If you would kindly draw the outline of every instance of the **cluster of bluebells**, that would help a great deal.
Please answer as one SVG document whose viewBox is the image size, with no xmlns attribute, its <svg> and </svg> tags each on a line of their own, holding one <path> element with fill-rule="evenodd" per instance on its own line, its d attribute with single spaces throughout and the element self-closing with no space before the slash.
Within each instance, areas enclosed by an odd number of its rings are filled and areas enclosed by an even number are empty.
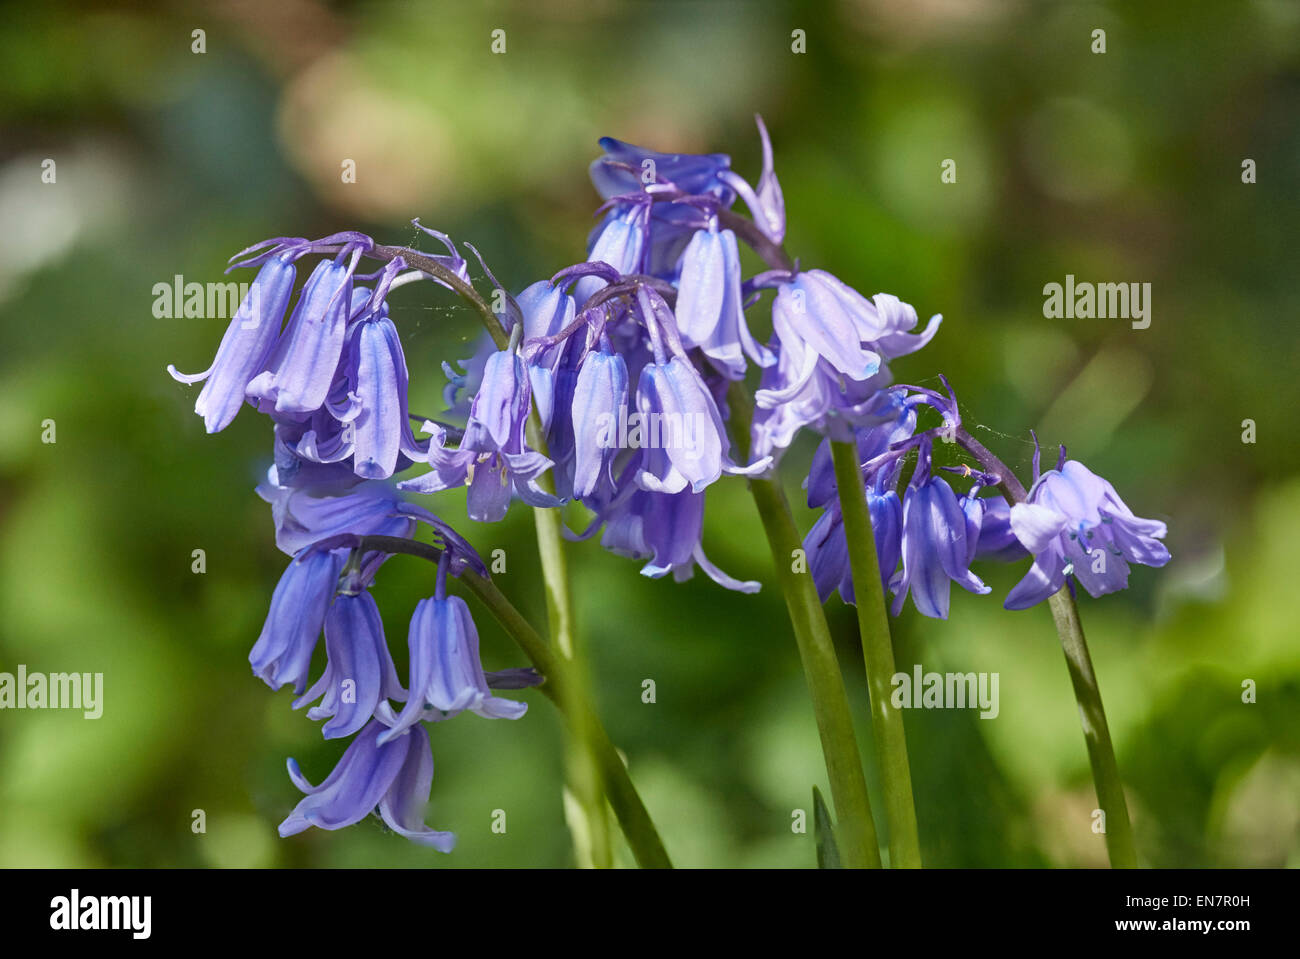
<svg viewBox="0 0 1300 959">
<path fill-rule="evenodd" d="M 446 852 L 454 838 L 422 824 L 433 772 L 427 726 L 467 711 L 489 718 L 519 718 L 526 706 L 492 693 L 542 681 L 532 670 L 483 671 L 474 623 L 464 602 L 446 591 L 448 576 L 489 574 L 469 544 L 441 518 L 403 497 L 468 487 L 467 518 L 486 523 L 502 520 L 515 500 L 543 510 L 579 501 L 593 519 L 571 535 L 643 563 L 643 575 L 687 579 L 697 566 L 724 588 L 753 593 L 759 584 L 732 578 L 708 560 L 702 542 L 706 491 L 724 475 L 769 475 L 801 430 L 823 435 L 806 480 L 809 506 L 824 509 L 804 544 L 819 593 L 855 601 L 829 441 L 856 442 L 882 576 L 897 615 L 908 596 L 925 616 L 947 617 L 951 581 L 976 594 L 990 591 L 970 567 L 977 560 L 1034 560 L 1027 575 L 1005 600 L 1008 608 L 1028 608 L 1076 579 L 1095 596 L 1125 587 L 1130 561 L 1158 567 L 1168 560 L 1162 523 L 1134 517 L 1109 484 L 1072 460 L 1038 476 L 1023 503 L 991 492 L 1005 477 L 967 467 L 934 467 L 934 445 L 961 428 L 954 396 L 894 383 L 888 363 L 923 348 L 938 331 L 940 316 L 920 327 L 915 309 L 889 293 L 867 298 L 829 273 L 770 257 L 768 270 L 745 276 L 739 246 L 780 251 L 786 214 L 766 130 L 759 121 L 764 166 L 755 187 L 738 175 L 725 155 L 669 155 L 607 139 L 589 174 L 604 202 L 584 260 L 501 300 L 498 336 L 447 373 L 446 414 L 413 430 L 401 337 L 386 304 L 391 289 L 414 278 L 470 283 L 467 265 L 448 236 L 423 227 L 448 250 L 436 256 L 382 247 L 360 233 L 268 240 L 237 255 L 232 265 L 259 270 L 208 371 L 177 380 L 205 383 L 194 407 L 211 433 L 226 428 L 245 404 L 271 417 L 275 459 L 258 493 L 271 505 L 278 547 L 291 557 L 250 657 L 254 672 L 274 689 L 290 684 L 326 738 L 354 737 L 336 768 L 316 787 L 290 762 L 290 777 L 307 794 L 279 828 L 284 836 L 312 826 L 335 830 L 376 812 L 392 830 Z M 387 554 L 361 537 L 413 538 L 420 523 L 430 528 L 441 551 L 435 593 L 416 606 L 409 631 L 410 665 L 405 687 L 393 664 L 370 587 Z M 728 390 L 752 371 L 757 366 L 756 407 L 744 455 L 732 444 Z M 770 334 L 764 343 L 748 323 L 770 290 Z M 319 258 L 294 300 L 299 260 Z M 311 661 L 323 634 L 324 671 L 312 682 Z M 970 481 L 960 496 L 940 473 L 945 469 Z M 924 407 L 939 415 L 940 427 L 917 429 Z M 381 264 L 373 273 L 357 272 L 366 259 Z"/>
<path fill-rule="evenodd" d="M 970 567 L 978 560 L 1005 562 L 1034 559 L 1026 575 L 1009 593 L 1003 605 L 1010 610 L 1028 609 L 1077 580 L 1095 598 L 1127 587 L 1130 562 L 1162 567 L 1169 559 L 1163 522 L 1135 517 L 1108 482 L 1067 456 L 1062 446 L 1056 468 L 1042 473 L 1037 447 L 1033 463 L 1034 481 L 1023 502 L 1012 504 L 1000 493 L 985 494 L 1005 477 L 965 465 L 941 467 L 970 483 L 961 495 L 932 466 L 935 442 L 953 442 L 962 425 L 956 399 L 921 387 L 898 385 L 879 391 L 874 402 L 875 423 L 854 429 L 882 583 L 893 598 L 891 613 L 899 615 L 909 594 L 917 611 L 929 617 L 947 619 L 952 582 L 977 595 L 992 591 Z M 828 441 L 824 440 L 815 453 L 806 483 L 809 507 L 824 509 L 804 541 L 810 569 L 823 602 L 836 590 L 847 603 L 855 603 L 847 541 Z M 941 426 L 917 431 L 918 408 L 930 407 L 940 412 Z M 916 451 L 912 471 L 900 497 L 903 464 L 911 451 Z"/>
</svg>

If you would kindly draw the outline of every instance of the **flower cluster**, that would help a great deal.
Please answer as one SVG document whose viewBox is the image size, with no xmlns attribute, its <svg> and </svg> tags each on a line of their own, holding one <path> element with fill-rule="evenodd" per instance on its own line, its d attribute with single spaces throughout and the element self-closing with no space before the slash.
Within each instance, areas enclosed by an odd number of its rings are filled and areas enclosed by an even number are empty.
<svg viewBox="0 0 1300 959">
<path fill-rule="evenodd" d="M 466 262 L 446 235 L 421 227 L 447 249 L 440 255 L 378 245 L 362 233 L 268 240 L 235 256 L 233 266 L 259 270 L 208 371 L 177 380 L 205 383 L 194 407 L 210 433 L 224 429 L 246 403 L 272 419 L 275 461 L 258 493 L 272 506 L 277 545 L 291 557 L 250 658 L 255 674 L 275 689 L 289 684 L 327 738 L 355 737 L 332 774 L 313 787 L 290 762 L 291 778 L 307 795 L 279 828 L 286 835 L 314 826 L 334 830 L 376 811 L 391 829 L 444 851 L 454 840 L 421 822 L 433 774 L 427 726 L 467 711 L 491 718 L 519 718 L 526 707 L 492 693 L 541 681 L 528 670 L 485 673 L 469 608 L 447 592 L 447 577 L 488 572 L 467 542 L 436 515 L 401 498 L 468 486 L 467 517 L 482 523 L 502 520 L 514 499 L 544 510 L 577 500 L 595 516 L 586 529 L 569 535 L 642 562 L 644 576 L 689 578 L 697 566 L 723 587 L 753 593 L 759 584 L 733 579 L 708 560 L 701 543 L 707 490 L 725 475 L 765 477 L 803 429 L 824 435 L 806 479 L 809 506 L 824 509 L 804 543 L 819 594 L 855 598 L 829 442 L 856 442 L 882 579 L 898 615 L 908 595 L 924 616 L 947 617 L 951 582 L 977 594 L 990 590 L 970 568 L 976 560 L 1034 558 L 1029 573 L 1005 601 L 1008 608 L 1025 609 L 1076 579 L 1095 596 L 1126 587 L 1129 562 L 1157 566 L 1167 561 L 1163 524 L 1134 516 L 1110 485 L 1073 460 L 1041 475 L 1020 503 L 988 491 L 1010 479 L 999 470 L 933 466 L 935 441 L 964 436 L 954 395 L 894 383 L 888 363 L 920 350 L 937 334 L 940 316 L 920 327 L 916 309 L 887 292 L 866 297 L 823 269 L 802 269 L 782 252 L 786 217 L 767 132 L 759 120 L 764 165 L 755 186 L 733 171 L 727 155 L 666 155 L 607 138 L 589 173 L 603 201 L 584 260 L 509 296 L 483 266 L 502 296 L 493 336 L 457 371 L 447 362 L 446 419 L 412 429 L 403 343 L 386 304 L 393 287 L 422 278 L 474 295 Z M 407 686 L 396 673 L 370 587 L 388 553 L 375 537 L 413 538 L 419 523 L 431 529 L 441 551 L 436 588 L 411 617 Z M 752 364 L 757 384 L 751 425 L 738 436 L 733 412 Z M 758 250 L 769 269 L 746 276 L 740 245 Z M 312 658 L 323 633 L 327 664 L 309 687 Z M 299 261 L 318 258 L 294 299 Z M 971 481 L 960 495 L 940 473 L 946 470 Z M 923 407 L 942 425 L 917 428 Z M 771 292 L 766 316 L 754 308 Z"/>
<path fill-rule="evenodd" d="M 899 615 L 909 594 L 917 611 L 929 617 L 947 619 L 952 582 L 975 594 L 987 594 L 991 590 L 970 568 L 978 560 L 1011 562 L 1034 557 L 1029 573 L 1008 595 L 1003 606 L 1014 611 L 1035 605 L 1076 580 L 1095 598 L 1127 587 L 1129 562 L 1162 567 L 1170 557 L 1162 542 L 1165 524 L 1136 517 L 1109 484 L 1075 460 L 1066 461 L 1064 446 L 1056 469 L 1040 474 L 1038 447 L 1034 456 L 1034 484 L 1022 502 L 1011 503 L 1000 493 L 982 494 L 1007 480 L 1004 466 L 995 473 L 964 466 L 942 468 L 970 481 L 966 492 L 959 495 L 947 480 L 933 473 L 933 450 L 935 441 L 960 442 L 961 422 L 955 395 L 900 384 L 879 392 L 875 398 L 876 424 L 854 429 L 883 587 L 893 595 L 892 614 Z M 816 451 L 806 484 L 809 507 L 825 509 L 803 542 L 809 565 L 823 602 L 836 590 L 847 603 L 855 603 L 844 525 L 827 441 Z M 917 409 L 928 406 L 940 412 L 941 425 L 917 432 Z M 898 491 L 904 460 L 914 450 L 915 464 L 900 500 Z"/>
</svg>

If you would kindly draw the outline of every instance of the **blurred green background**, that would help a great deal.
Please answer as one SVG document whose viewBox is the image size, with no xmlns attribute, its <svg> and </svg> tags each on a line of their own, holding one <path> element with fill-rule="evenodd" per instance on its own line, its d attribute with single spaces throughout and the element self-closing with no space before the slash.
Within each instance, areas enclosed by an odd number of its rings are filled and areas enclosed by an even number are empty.
<svg viewBox="0 0 1300 959">
<path fill-rule="evenodd" d="M 290 754 L 317 780 L 343 750 L 250 674 L 246 658 L 286 559 L 274 549 L 269 510 L 251 491 L 270 461 L 269 425 L 247 411 L 215 438 L 191 412 L 197 389 L 173 383 L 164 367 L 206 368 L 226 321 L 153 317 L 154 283 L 219 281 L 227 256 L 264 237 L 362 229 L 387 242 L 413 242 L 412 216 L 479 246 L 501 281 L 515 290 L 581 257 L 595 199 L 585 172 L 604 134 L 670 151 L 727 151 L 743 175 L 758 176 L 757 111 L 770 126 L 790 217 L 789 251 L 869 294 L 885 289 L 946 320 L 934 344 L 894 365 L 899 380 L 928 383 L 945 371 L 986 444 L 1027 472 L 1030 427 L 1111 479 L 1137 514 L 1167 519 L 1173 560 L 1164 571 L 1136 568 L 1127 593 L 1081 604 L 1145 863 L 1160 866 L 1300 864 L 1300 643 L 1297 638 L 1300 513 L 1296 251 L 1300 204 L 1300 5 L 1291 2 L 1023 3 L 958 0 L 773 3 L 417 4 L 230 1 L 196 7 L 53 2 L 9 10 L 0 31 L 0 670 L 104 672 L 104 717 L 91 722 L 72 712 L 0 712 L 0 865 L 185 866 L 558 866 L 572 861 L 562 812 L 560 727 L 551 705 L 530 691 L 531 713 L 516 724 L 465 717 L 431 730 L 437 768 L 429 823 L 460 835 L 452 857 L 408 844 L 371 824 L 278 840 L 274 829 L 300 796 L 283 771 Z M 678 864 L 693 866 L 812 866 L 813 839 L 790 828 L 825 773 L 796 651 L 742 480 L 711 489 L 704 547 L 727 572 L 766 584 L 753 598 L 725 592 L 707 581 L 650 581 L 591 542 L 573 550 L 580 626 L 591 649 L 600 710 Z M 956 594 L 949 622 L 923 620 L 909 607 L 895 626 L 899 667 L 1000 673 L 1001 714 L 918 710 L 906 716 L 926 864 L 938 866 L 1104 865 L 1078 712 L 1047 609 L 1007 614 L 998 601 L 1023 569 L 982 567 L 994 596 Z M 440 411 L 441 361 L 469 355 L 477 324 L 450 295 L 419 283 L 393 295 L 420 412 Z M 461 526 L 482 550 L 506 549 L 502 589 L 540 622 L 544 610 L 526 510 L 490 528 L 463 520 L 463 493 L 425 502 Z M 1043 285 L 1077 279 L 1152 283 L 1152 324 L 1043 318 Z M 375 590 L 400 664 L 410 609 L 432 589 L 430 567 L 401 557 L 387 564 Z M 828 608 L 855 704 L 866 702 L 853 614 L 834 598 Z M 506 637 L 480 615 L 487 668 L 524 664 Z M 803 530 L 813 521 L 796 488 L 812 448 L 792 448 L 782 469 Z M 41 183 L 43 159 L 57 161 L 57 183 Z M 506 53 L 489 52 L 495 28 L 506 30 Z M 41 443 L 43 420 L 56 420 L 57 443 Z M 190 572 L 195 548 L 206 550 L 207 573 Z M 356 161 L 357 182 L 341 183 L 342 160 Z M 645 678 L 656 680 L 657 703 L 640 701 Z M 807 53 L 792 53 L 792 30 L 805 30 Z M 1242 183 L 1244 159 L 1256 161 L 1258 183 Z M 1243 419 L 1256 421 L 1257 443 L 1242 443 Z M 491 832 L 494 809 L 507 812 L 506 834 Z M 955 160 L 957 182 L 940 182 L 943 160 Z M 1245 679 L 1258 684 L 1256 704 L 1240 701 Z M 192 30 L 205 30 L 206 53 L 192 53 Z"/>
</svg>

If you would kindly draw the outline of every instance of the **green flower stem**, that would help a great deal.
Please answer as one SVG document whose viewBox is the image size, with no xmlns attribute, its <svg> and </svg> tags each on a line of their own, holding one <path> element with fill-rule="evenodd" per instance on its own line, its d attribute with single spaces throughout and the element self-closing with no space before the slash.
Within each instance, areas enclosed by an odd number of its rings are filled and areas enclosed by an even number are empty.
<svg viewBox="0 0 1300 959">
<path fill-rule="evenodd" d="M 891 680 L 896 668 L 873 531 L 856 446 L 854 442 L 831 442 L 831 448 L 853 580 L 857 615 L 870 694 L 873 736 L 880 766 L 889 828 L 890 865 L 895 868 L 921 868 L 921 856 L 903 720 L 900 711 L 892 707 Z"/>
<path fill-rule="evenodd" d="M 1080 715 L 1098 802 L 1105 815 L 1105 836 L 1112 868 L 1136 868 L 1137 862 L 1133 833 L 1113 746 L 1096 677 L 1073 595 L 1067 584 L 1049 598 L 1049 604 L 1065 657 Z M 1024 503 L 1027 497 L 1026 490 L 1008 467 L 963 429 L 957 429 L 955 438 L 960 445 L 973 455 L 985 470 L 998 476 L 1001 487 L 1012 503 Z"/>
<path fill-rule="evenodd" d="M 592 752 L 608 790 L 608 798 L 638 864 L 644 868 L 673 868 L 656 828 L 629 775 L 625 763 L 587 701 L 572 694 L 566 684 L 568 670 L 565 663 L 490 579 L 467 569 L 456 579 L 483 604 L 545 678 L 539 690 L 555 703 L 570 725 L 581 725 L 589 731 Z M 443 553 L 437 546 L 399 537 L 367 536 L 349 538 L 346 544 L 362 552 L 373 550 L 417 556 L 436 564 Z"/>
<path fill-rule="evenodd" d="M 538 549 L 543 575 L 550 632 L 557 647 L 557 663 L 562 664 L 565 680 L 561 697 L 568 700 L 571 735 L 566 751 L 567 776 L 570 794 L 566 799 L 566 812 L 574 837 L 575 856 L 580 866 L 592 868 L 609 868 L 612 864 L 612 850 L 606 813 L 602 765 L 596 755 L 596 736 L 590 711 L 577 704 L 590 702 L 590 687 L 585 660 L 579 657 L 573 629 L 567 566 L 560 527 L 561 518 L 558 510 L 536 507 L 534 512 Z"/>
<path fill-rule="evenodd" d="M 1105 815 L 1105 839 L 1112 868 L 1136 868 L 1138 864 L 1132 828 L 1111 737 L 1091 659 L 1074 599 L 1067 585 L 1049 598 L 1049 604 L 1061 642 L 1079 710 L 1099 806 Z"/>
<path fill-rule="evenodd" d="M 576 859 L 581 867 L 608 868 L 614 863 L 606 809 L 603 765 L 597 754 L 597 735 L 593 712 L 582 705 L 591 703 L 587 664 L 576 641 L 561 513 L 557 508 L 533 507 L 538 553 L 542 568 L 550 633 L 565 675 L 564 694 L 570 699 L 571 737 L 566 750 L 566 762 L 570 796 L 566 798 L 566 813 L 573 834 Z M 528 424 L 528 444 L 544 456 L 548 452 L 540 417 L 534 404 Z M 553 481 L 548 474 L 539 479 L 539 485 L 548 492 L 554 493 Z"/>
<path fill-rule="evenodd" d="M 783 491 L 775 479 L 752 479 L 748 482 L 769 544 L 775 571 L 786 603 L 813 705 L 837 819 L 837 840 L 843 862 L 847 867 L 881 867 L 879 848 L 845 685 L 824 613 L 810 574 L 795 571 L 794 559 L 802 544 Z M 752 420 L 752 402 L 740 382 L 732 382 L 728 398 L 737 444 L 747 448 Z"/>
</svg>

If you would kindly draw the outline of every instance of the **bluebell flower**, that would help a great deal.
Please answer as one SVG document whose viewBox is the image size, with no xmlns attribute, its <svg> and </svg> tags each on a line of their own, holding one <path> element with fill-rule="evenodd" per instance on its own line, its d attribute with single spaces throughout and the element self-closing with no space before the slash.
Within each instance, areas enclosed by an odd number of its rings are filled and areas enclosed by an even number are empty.
<svg viewBox="0 0 1300 959">
<path fill-rule="evenodd" d="M 853 605 L 856 601 L 842 512 L 838 500 L 828 506 L 802 541 L 808 567 L 823 603 L 837 590 L 844 602 Z M 881 574 L 882 588 L 888 585 L 901 559 L 902 506 L 894 489 L 883 490 L 868 488 L 866 494 L 877 558 Z"/>
<path fill-rule="evenodd" d="M 290 778 L 306 795 L 278 828 L 283 838 L 313 827 L 333 830 L 353 825 L 376 811 L 387 826 L 404 837 L 448 854 L 454 848 L 455 835 L 429 829 L 422 820 L 428 802 L 434 767 L 427 733 L 423 726 L 415 726 L 408 733 L 380 744 L 378 740 L 385 727 L 373 719 L 348 747 L 337 766 L 319 786 L 314 786 L 304 777 L 294 759 L 287 761 Z"/>
<path fill-rule="evenodd" d="M 257 493 L 271 504 L 278 547 L 294 557 L 274 590 L 268 617 L 249 657 L 255 674 L 276 690 L 289 683 L 300 697 L 307 684 L 311 660 L 328 617 L 335 617 L 337 630 L 357 629 L 369 597 L 334 600 L 351 549 L 339 543 L 344 538 L 376 535 L 412 538 L 418 521 L 432 527 L 453 576 L 468 568 L 486 577 L 487 567 L 470 545 L 439 517 L 413 504 L 403 502 L 390 487 L 373 483 L 346 495 L 319 497 L 268 482 L 258 487 Z M 365 654 L 357 644 L 382 647 L 382 634 L 360 634 L 345 640 L 343 631 L 332 644 L 326 627 L 327 676 L 299 701 L 300 705 L 324 695 L 334 679 L 356 678 L 358 702 L 371 696 L 373 685 L 362 688 L 361 677 L 354 673 Z M 349 574 L 344 593 L 360 594 L 373 580 L 375 572 L 389 554 L 368 550 Z M 380 683 L 384 697 L 391 694 L 392 684 Z M 349 710 L 349 718 L 340 722 L 350 723 L 357 716 Z M 347 626 L 340 617 L 351 616 Z"/>
<path fill-rule="evenodd" d="M 603 473 L 607 475 L 616 451 L 616 444 L 609 441 L 609 429 L 627 408 L 629 385 L 627 366 L 623 356 L 612 351 L 607 338 L 603 338 L 601 347 L 588 353 L 578 372 L 570 404 L 575 459 L 572 485 L 574 496 L 585 497 L 594 491 Z"/>
<path fill-rule="evenodd" d="M 653 168 L 654 178 L 651 182 L 671 184 L 684 193 L 696 195 L 712 194 L 727 206 L 735 199 L 718 175 L 730 167 L 730 157 L 725 154 L 667 154 L 626 143 L 610 137 L 605 137 L 598 141 L 605 153 L 590 165 L 590 178 L 604 200 L 636 192 L 646 185 L 644 177 Z"/>
<path fill-rule="evenodd" d="M 575 316 L 575 300 L 561 288 L 546 281 L 538 281 L 525 289 L 515 298 L 523 317 L 522 337 L 525 344 L 554 337 L 573 323 Z M 566 352 L 566 341 L 538 348 L 527 362 L 533 400 L 536 404 L 544 427 L 550 427 L 555 405 L 555 382 L 557 370 Z"/>
<path fill-rule="evenodd" d="M 603 522 L 602 546 L 615 554 L 638 560 L 649 560 L 640 572 L 650 578 L 659 578 L 671 573 L 678 583 L 691 578 L 696 564 L 717 584 L 731 590 L 746 593 L 759 592 L 760 584 L 754 581 L 740 581 L 723 572 L 707 558 L 702 545 L 704 494 L 686 490 L 673 494 L 651 492 L 628 485 L 625 490 L 593 526 L 588 535 Z"/>
<path fill-rule="evenodd" d="M 637 475 L 637 483 L 647 490 L 668 493 L 680 492 L 688 486 L 697 493 L 719 478 L 723 471 L 724 444 L 729 446 L 729 441 L 712 395 L 689 360 L 675 356 L 663 363 L 649 363 L 642 369 L 636 398 L 642 424 L 652 429 L 658 424 L 659 442 L 644 447 L 642 466 Z"/>
<path fill-rule="evenodd" d="M 380 745 L 400 735 L 419 721 L 448 717 L 467 711 L 488 718 L 518 719 L 526 712 L 528 704 L 493 696 L 479 658 L 479 641 L 475 624 L 464 600 L 445 592 L 446 564 L 440 564 L 435 596 L 419 602 L 411 619 L 409 635 L 410 665 L 407 703 L 391 727 L 379 736 Z"/>
<path fill-rule="evenodd" d="M 825 271 L 815 269 L 800 272 L 778 286 L 772 314 L 774 331 L 782 350 L 792 353 L 797 373 L 788 390 L 799 386 L 815 372 L 818 358 L 826 360 L 835 371 L 851 379 L 864 380 L 876 373 L 881 363 L 880 354 L 861 345 L 874 340 L 882 331 L 875 309 L 864 297 Z"/>
<path fill-rule="evenodd" d="M 252 380 L 246 390 L 249 396 L 258 400 L 261 411 L 281 413 L 312 413 L 324 404 L 332 386 L 342 353 L 347 324 L 352 308 L 352 278 L 362 250 L 360 245 L 349 243 L 334 258 L 321 261 L 306 282 L 296 304 L 267 361 L 267 369 Z"/>
<path fill-rule="evenodd" d="M 699 347 L 719 371 L 731 379 L 741 379 L 745 372 L 745 354 L 762 366 L 771 365 L 776 361 L 772 353 L 754 340 L 748 328 L 741 291 L 741 267 L 735 234 L 730 230 L 718 230 L 715 223 L 708 228 L 695 232 L 683 253 L 679 266 L 678 294 L 674 313 L 683 343 L 687 347 Z"/>
<path fill-rule="evenodd" d="M 1164 522 L 1137 517 L 1123 502 L 1111 484 L 1072 459 L 1038 477 L 1028 493 L 1027 501 L 1010 507 L 1010 525 L 1020 543 L 1035 559 L 1026 576 L 1012 590 L 1003 604 L 1007 609 L 1025 609 L 1058 592 L 1070 574 L 1094 597 L 1127 588 L 1130 562 L 1155 567 L 1166 565 L 1171 554 L 1161 541 L 1167 532 Z"/>
<path fill-rule="evenodd" d="M 536 478 L 552 466 L 551 460 L 526 446 L 524 437 L 531 396 L 530 379 L 520 358 L 511 348 L 494 353 L 486 363 L 482 383 L 472 404 L 469 421 L 458 448 L 448 448 L 446 429 L 426 421 L 425 430 L 432 435 L 426 459 L 433 471 L 398 484 L 399 489 L 429 494 L 468 484 L 468 515 L 477 521 L 494 522 L 505 517 L 512 492 L 531 506 L 558 506 L 560 501 L 540 487 Z"/>
<path fill-rule="evenodd" d="M 972 593 L 985 594 L 992 590 L 969 569 L 977 548 L 980 527 L 962 507 L 948 483 L 931 474 L 931 444 L 928 437 L 919 446 L 917 464 L 903 500 L 902 569 L 889 585 L 895 597 L 891 612 L 898 616 L 909 592 L 918 611 L 927 616 L 946 620 L 949 608 L 950 583 L 955 582 Z"/>
<path fill-rule="evenodd" d="M 588 255 L 589 261 L 606 263 L 620 274 L 638 274 L 644 272 L 651 208 L 649 203 L 633 203 L 614 207 L 593 232 Z M 579 279 L 574 288 L 574 299 L 580 307 L 595 293 L 608 284 L 600 276 L 590 275 Z"/>
<path fill-rule="evenodd" d="M 222 338 L 212 365 L 203 373 L 188 375 L 179 373 L 174 366 L 168 365 L 168 371 L 174 379 L 187 384 L 207 380 L 195 403 L 195 412 L 203 418 L 207 433 L 216 433 L 230 424 L 246 399 L 246 390 L 250 382 L 263 371 L 278 337 L 296 277 L 294 252 L 286 252 L 265 260 Z"/>
<path fill-rule="evenodd" d="M 978 499 L 982 507 L 979 533 L 975 559 L 1002 562 L 1013 562 L 1027 557 L 1028 553 L 1016 537 L 1011 525 L 1011 506 L 1003 496 L 996 494 Z"/>
<path fill-rule="evenodd" d="M 576 399 L 578 377 L 587 352 L 582 337 L 575 336 L 568 340 L 553 374 L 553 414 L 547 423 L 547 452 L 553 463 L 551 475 L 553 479 L 556 497 L 563 502 L 575 497 L 574 486 L 577 461 L 577 437 L 575 431 L 575 421 L 572 413 Z"/>
<path fill-rule="evenodd" d="M 482 576 L 487 576 L 486 564 L 469 543 L 441 518 L 420 506 L 404 501 L 390 485 L 376 482 L 366 483 L 343 495 L 315 495 L 309 491 L 276 485 L 274 468 L 268 472 L 268 481 L 256 487 L 257 494 L 271 505 L 277 547 L 292 557 L 306 548 L 344 535 L 413 538 L 417 522 L 425 523 L 434 531 L 438 546 L 450 553 L 451 573 L 455 576 L 468 567 Z"/>
<path fill-rule="evenodd" d="M 773 244 L 780 244 L 784 238 L 786 227 L 784 198 L 774 171 L 771 142 L 765 125 L 760 117 L 756 116 L 762 151 L 762 171 L 756 190 L 731 169 L 719 170 L 717 178 L 732 189 L 746 202 L 755 225 Z"/>
<path fill-rule="evenodd" d="M 779 455 L 805 426 L 829 433 L 843 433 L 847 428 L 875 423 L 881 403 L 894 403 L 881 393 L 892 383 L 892 375 L 885 361 L 919 350 L 937 333 L 942 317 L 934 315 L 921 333 L 909 332 L 918 324 L 914 308 L 889 294 L 878 294 L 869 302 L 827 274 L 812 283 L 824 294 L 819 304 L 823 314 L 834 321 L 828 326 L 811 325 L 819 341 L 832 333 L 843 335 L 864 354 L 878 358 L 872 374 L 860 379 L 845 373 L 802 338 L 800 323 L 807 324 L 808 298 L 785 284 L 779 273 L 759 285 L 778 284 L 778 301 L 774 305 L 774 326 L 778 311 L 784 317 L 781 328 L 794 338 L 793 349 L 778 335 L 773 340 L 778 362 L 764 370 L 755 398 L 756 410 L 752 433 L 753 455 Z M 785 305 L 781 305 L 781 289 L 788 293 Z M 855 336 L 874 337 L 858 341 Z"/>
<path fill-rule="evenodd" d="M 607 261 L 624 273 L 648 273 L 671 281 L 684 246 L 695 231 L 704 226 L 705 213 L 731 207 L 737 194 L 722 176 L 731 162 L 726 155 L 663 154 L 605 137 L 600 144 L 608 152 L 591 164 L 591 179 L 610 210 L 604 222 L 594 231 L 588 243 L 589 259 Z M 636 213 L 641 228 L 635 268 L 626 268 L 608 255 L 608 249 L 596 250 L 606 239 L 607 231 L 638 207 L 644 208 Z M 582 280 L 576 292 L 579 305 L 601 286 L 599 278 L 593 277 Z"/>
<path fill-rule="evenodd" d="M 674 494 L 688 487 L 697 493 L 717 480 L 723 472 L 738 475 L 757 475 L 770 467 L 770 459 L 761 459 L 743 467 L 734 463 L 729 456 L 730 442 L 715 397 L 684 351 L 671 310 L 658 294 L 643 287 L 638 290 L 638 304 L 653 345 L 653 359 L 641 368 L 635 402 L 644 428 L 652 432 L 643 447 L 636 483 L 646 490 Z"/>
<path fill-rule="evenodd" d="M 275 588 L 265 624 L 250 654 L 250 663 L 255 674 L 275 690 L 289 683 L 297 694 L 301 694 L 306 686 L 312 657 L 322 630 L 327 610 L 337 588 L 340 573 L 347 555 L 347 550 L 316 550 L 308 547 L 292 560 Z"/>
<path fill-rule="evenodd" d="M 324 626 L 327 665 L 320 678 L 292 704 L 295 709 L 319 700 L 306 714 L 313 720 L 328 719 L 321 729 L 326 739 L 353 735 L 374 716 L 381 702 L 389 698 L 400 700 L 405 699 L 385 637 L 378 607 L 368 590 L 359 587 L 355 593 L 343 592 L 334 599 L 325 617 Z"/>
<path fill-rule="evenodd" d="M 523 317 L 523 341 L 527 343 L 555 336 L 574 323 L 576 312 L 575 300 L 561 287 L 544 280 L 532 284 L 523 290 L 515 299 Z M 553 371 L 564 348 L 563 344 L 554 344 L 539 350 L 532 359 L 536 366 Z"/>
<path fill-rule="evenodd" d="M 342 386 L 349 402 L 347 412 L 334 416 L 350 427 L 353 471 L 359 476 L 371 479 L 390 477 L 398 468 L 427 455 L 427 445 L 416 440 L 411 429 L 408 413 L 408 373 L 398 331 L 389 317 L 381 289 L 377 289 L 361 314 L 349 327 L 340 368 Z"/>
</svg>

